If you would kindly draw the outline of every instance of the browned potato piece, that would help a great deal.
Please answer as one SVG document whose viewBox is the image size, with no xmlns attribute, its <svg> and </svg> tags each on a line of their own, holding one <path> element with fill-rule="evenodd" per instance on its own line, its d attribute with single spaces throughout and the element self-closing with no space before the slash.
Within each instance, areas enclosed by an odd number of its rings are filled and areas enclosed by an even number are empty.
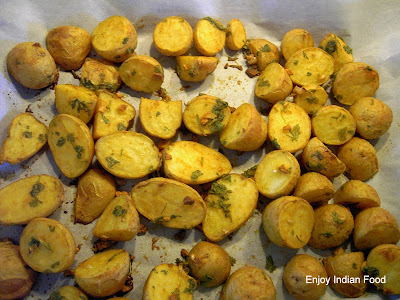
<svg viewBox="0 0 400 300">
<path fill-rule="evenodd" d="M 79 289 L 73 286 L 62 286 L 62 287 L 51 293 L 49 299 L 50 300 L 64 299 L 69 300 L 88 300 L 88 297 Z"/>
<path fill-rule="evenodd" d="M 372 97 L 379 86 L 379 74 L 374 68 L 364 63 L 358 62 L 351 62 L 344 65 L 337 73 L 332 85 L 333 96 L 341 103 L 347 105 L 352 105 L 359 99 L 363 97 Z"/>
<path fill-rule="evenodd" d="M 309 202 L 301 198 L 293 196 L 284 196 L 269 203 L 264 210 L 262 216 L 262 222 L 263 228 L 270 240 L 277 245 L 281 247 L 286 247 L 294 249 L 299 249 L 306 245 L 310 239 L 314 224 L 314 212 L 312 207 Z"/>
<path fill-rule="evenodd" d="M 207 76 L 213 72 L 216 68 L 219 60 L 215 57 L 193 56 L 178 56 L 176 59 L 177 66 L 176 64 L 177 73 L 180 79 L 185 81 L 194 82 L 198 82 L 206 79 Z"/>
<path fill-rule="evenodd" d="M 210 17 L 206 17 L 197 22 L 193 34 L 194 44 L 196 49 L 202 54 L 206 56 L 213 56 L 222 50 L 225 45 L 226 35 L 225 29 L 220 22 Z"/>
<path fill-rule="evenodd" d="M 47 126 L 35 118 L 33 114 L 27 113 L 23 113 L 15 117 L 10 124 L 8 129 L 7 136 L 2 145 L 0 156 L 0 164 L 7 162 L 11 164 L 17 164 L 29 158 L 34 155 L 46 144 L 48 135 L 48 130 Z"/>
<path fill-rule="evenodd" d="M 285 267 L 283 273 L 283 281 L 288 291 L 295 299 L 302 300 L 317 300 L 323 295 L 324 295 L 327 288 L 326 283 L 318 284 L 315 280 L 310 282 L 310 278 L 327 278 L 327 274 L 326 271 L 320 262 L 315 258 L 306 254 L 299 254 L 292 257 Z"/>
<path fill-rule="evenodd" d="M 81 85 L 91 90 L 95 91 L 103 89 L 109 90 L 111 92 L 116 92 L 121 84 L 121 80 L 119 76 L 119 71 L 114 65 L 114 64 L 105 60 L 99 59 L 86 58 L 86 59 L 82 67 L 82 72 L 80 82 Z"/>
<path fill-rule="evenodd" d="M 86 224 L 91 222 L 98 217 L 99 217 L 106 207 L 115 196 L 116 191 L 114 179 L 108 174 L 98 169 L 90 169 L 79 178 L 75 203 L 75 222 Z"/>
<path fill-rule="evenodd" d="M 315 216 L 315 223 L 308 245 L 318 249 L 327 249 L 339 246 L 348 239 L 354 228 L 354 219 L 349 209 L 337 204 L 327 204 L 314 210 Z"/>
<path fill-rule="evenodd" d="M 262 117 L 254 106 L 248 103 L 244 103 L 237 108 L 232 114 L 227 126 L 224 127 L 220 134 L 220 141 L 223 146 L 229 149 L 241 151 L 254 151 L 260 148 L 264 143 L 267 137 L 267 126 L 266 122 Z"/>
<path fill-rule="evenodd" d="M 48 33 L 46 39 L 47 48 L 57 64 L 61 65 L 66 70 L 76 70 L 80 68 L 91 51 L 92 43 L 91 34 L 84 29 L 76 26 L 61 26 L 52 29 Z"/>
<path fill-rule="evenodd" d="M 302 157 L 303 166 L 304 165 L 308 171 L 321 173 L 329 178 L 338 176 L 343 173 L 346 169 L 345 164 L 334 155 L 329 148 L 322 143 L 317 137 L 311 139 L 303 150 Z"/>
<path fill-rule="evenodd" d="M 329 80 L 334 71 L 334 61 L 332 57 L 327 53 L 319 48 L 310 47 L 299 50 L 291 56 L 288 60 L 285 65 L 285 69 L 289 69 L 292 74 L 290 77 L 294 84 L 301 86 L 308 84 L 316 84 L 321 85 Z"/>
<path fill-rule="evenodd" d="M 310 204 L 315 206 L 327 204 L 330 199 L 334 197 L 334 187 L 332 182 L 325 176 L 321 174 L 313 172 L 309 172 L 304 174 L 300 177 L 298 181 L 295 189 L 293 195 L 307 200 Z"/>
<path fill-rule="evenodd" d="M 258 79 L 256 84 L 255 91 L 256 96 L 267 101 L 268 102 L 274 104 L 280 101 L 285 100 L 287 96 L 291 93 L 293 87 L 292 82 L 288 74 L 284 68 L 278 63 L 269 63 L 261 73 Z"/>
<path fill-rule="evenodd" d="M 21 235 L 20 242 L 20 250 L 23 260 L 33 269 L 39 272 L 46 273 L 59 273 L 64 271 L 72 265 L 75 256 L 76 244 L 73 235 L 65 226 L 56 220 L 45 218 L 36 218 L 30 222 L 24 229 Z"/>
<path fill-rule="evenodd" d="M 185 109 L 183 113 L 183 120 L 185 127 L 194 133 L 201 136 L 206 136 L 214 134 L 221 131 L 228 123 L 231 116 L 231 112 L 228 103 L 214 96 L 204 94 L 196 97 L 191 100 L 185 105 Z"/>
<path fill-rule="evenodd" d="M 0 263 L 1 267 L 0 272 L 0 299 L 5 300 L 19 299 L 28 295 L 36 279 L 36 274 L 24 261 L 21 256 L 18 246 L 13 244 L 11 241 L 0 241 Z"/>
<path fill-rule="evenodd" d="M 396 294 L 396 295 L 400 294 L 400 287 L 399 283 L 400 279 L 400 247 L 396 245 L 388 244 L 384 244 L 378 246 L 371 250 L 367 258 L 367 265 L 362 270 L 370 275 L 368 281 L 373 277 L 375 277 L 375 284 L 385 295 Z M 386 277 L 386 281 L 384 284 L 381 280 Z M 377 279 L 381 279 L 380 281 Z"/>
<path fill-rule="evenodd" d="M 231 19 L 228 24 L 226 30 L 226 43 L 227 47 L 231 50 L 239 50 L 243 47 L 246 42 L 246 32 L 244 27 L 240 20 L 236 19 Z"/>
<path fill-rule="evenodd" d="M 310 33 L 303 29 L 293 29 L 286 33 L 283 38 L 281 44 L 281 50 L 285 60 L 287 61 L 294 53 L 301 49 L 310 47 L 314 47 L 314 42 Z"/>
<path fill-rule="evenodd" d="M 361 252 L 353 252 L 349 253 L 343 253 L 325 258 L 323 261 L 324 266 L 328 275 L 330 279 L 330 285 L 339 293 L 347 297 L 356 298 L 354 297 L 359 297 L 365 293 L 367 286 L 367 282 L 365 282 L 363 276 L 362 267 L 364 263 L 364 254 Z M 358 280 L 359 282 L 352 282 L 344 283 L 339 281 L 346 277 L 350 278 L 355 281 Z"/>
<path fill-rule="evenodd" d="M 390 127 L 393 120 L 393 114 L 391 109 L 388 105 L 381 101 L 377 99 L 370 97 L 364 97 L 359 99 L 350 107 L 349 111 L 352 115 L 356 123 L 356 130 L 362 138 L 367 139 L 375 139 L 381 136 L 388 131 Z"/>
<path fill-rule="evenodd" d="M 188 22 L 184 18 L 175 16 L 171 16 L 164 19 L 157 24 L 153 32 L 153 41 L 154 45 L 161 54 L 168 56 L 177 56 L 185 54 L 190 47 L 192 43 L 193 39 L 193 32 L 192 28 Z"/>
<path fill-rule="evenodd" d="M 107 60 L 114 62 L 122 62 L 124 61 L 133 55 L 137 45 L 137 33 L 132 23 L 127 18 L 118 15 L 114 15 L 102 21 L 95 29 L 93 33 L 92 44 L 97 53 Z"/>
<path fill-rule="evenodd" d="M 299 106 L 297 104 L 285 101 L 282 101 L 275 104 L 269 113 L 268 122 L 268 137 L 276 149 L 285 150 L 294 153 L 304 148 L 307 144 L 311 135 L 311 120 L 305 111 Z"/>
<path fill-rule="evenodd" d="M 349 111 L 342 107 L 334 105 L 328 105 L 330 106 L 325 106 L 320 109 L 313 115 L 312 122 L 312 130 L 315 136 L 319 138 L 323 143 L 330 145 L 341 145 L 347 142 L 354 136 L 356 128 L 356 124 L 352 116 Z"/>
<path fill-rule="evenodd" d="M 322 40 L 319 45 L 319 49 L 320 48 L 324 50 L 333 57 L 334 61 L 335 71 L 336 72 L 345 64 L 349 63 L 353 61 L 352 49 L 345 43 L 345 41 L 336 35 L 329 32 Z"/>
<path fill-rule="evenodd" d="M 124 61 L 120 68 L 120 76 L 123 82 L 128 86 L 134 90 L 139 91 L 150 93 L 158 90 L 161 86 L 164 80 L 164 71 L 162 67 L 157 60 L 149 56 L 145 55 L 137 55 L 130 58 Z"/>
<path fill-rule="evenodd" d="M 324 88 L 316 84 L 307 84 L 302 87 L 295 87 L 293 90 L 294 94 L 294 102 L 306 111 L 307 114 L 312 115 L 318 111 L 327 102 L 328 96 Z"/>
<path fill-rule="evenodd" d="M 276 290 L 272 281 L 265 271 L 256 267 L 250 266 L 244 266 L 232 273 L 228 280 L 225 284 L 220 296 L 220 300 L 237 300 L 241 299 L 264 300 L 276 300 Z"/>
<path fill-rule="evenodd" d="M 375 149 L 369 142 L 363 139 L 357 137 L 353 137 L 350 141 L 340 147 L 338 151 L 338 157 L 346 166 L 346 172 L 350 175 L 352 179 L 363 181 L 370 179 L 373 175 L 379 171 L 379 164 Z"/>
<path fill-rule="evenodd" d="M 353 236 L 355 247 L 360 250 L 363 250 L 375 247 L 381 244 L 396 244 L 400 239 L 400 232 L 397 220 L 390 212 L 383 208 L 379 207 L 371 207 L 360 212 L 356 215 L 355 222 L 354 232 Z"/>
<path fill-rule="evenodd" d="M 278 48 L 272 43 L 264 39 L 252 39 L 254 40 L 250 40 L 249 45 L 250 50 L 252 53 L 257 59 L 257 65 L 258 69 L 260 72 L 264 70 L 267 65 L 274 62 L 279 63 L 280 57 L 280 53 Z"/>
<path fill-rule="evenodd" d="M 371 186 L 359 180 L 350 180 L 342 185 L 334 194 L 334 202 L 352 208 L 364 209 L 374 207 L 379 207 L 381 203 L 379 196 L 375 189 Z"/>
<path fill-rule="evenodd" d="M 188 255 L 188 260 L 189 266 L 194 277 L 199 280 L 201 285 L 205 287 L 213 287 L 222 284 L 229 276 L 231 269 L 231 262 L 229 254 L 219 245 L 203 241 L 196 244 L 191 250 Z"/>
<path fill-rule="evenodd" d="M 26 42 L 17 45 L 7 54 L 7 66 L 10 73 L 19 83 L 25 87 L 33 89 L 41 89 L 53 84 L 58 76 L 58 71 L 53 58 L 50 54 L 40 43 Z"/>
</svg>

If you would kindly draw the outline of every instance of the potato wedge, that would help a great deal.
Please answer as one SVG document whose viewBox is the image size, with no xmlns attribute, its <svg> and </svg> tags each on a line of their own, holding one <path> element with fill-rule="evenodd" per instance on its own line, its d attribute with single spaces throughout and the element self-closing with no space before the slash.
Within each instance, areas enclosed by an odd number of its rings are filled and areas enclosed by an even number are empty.
<svg viewBox="0 0 400 300">
<path fill-rule="evenodd" d="M 38 120 L 31 113 L 23 113 L 15 117 L 10 124 L 8 129 L 7 136 L 2 145 L 0 156 L 0 164 L 7 162 L 11 164 L 17 164 L 29 158 L 34 155 L 46 144 L 48 135 L 48 130 L 47 126 Z"/>
<path fill-rule="evenodd" d="M 79 289 L 74 286 L 63 286 L 61 287 L 50 294 L 49 300 L 65 299 L 70 300 L 88 300 L 88 297 Z"/>
<path fill-rule="evenodd" d="M 157 60 L 149 56 L 143 55 L 138 55 L 130 58 L 123 62 L 123 63 L 120 67 L 120 76 L 123 82 L 128 86 L 134 90 L 139 91 L 150 93 L 158 90 L 161 86 L 164 80 L 164 71 L 162 67 Z"/>
<path fill-rule="evenodd" d="M 94 114 L 98 99 L 96 95 L 93 91 L 81 86 L 76 86 L 69 84 L 58 84 L 55 88 L 55 102 L 57 110 L 60 114 L 68 114 L 81 119 L 84 123 L 88 123 L 92 118 Z"/>
<path fill-rule="evenodd" d="M 103 136 L 113 133 L 121 131 L 125 131 L 129 127 L 136 115 L 136 111 L 134 107 L 130 104 L 114 94 L 106 91 L 100 91 L 97 93 L 99 101 L 97 105 L 96 110 L 94 117 L 93 128 L 93 138 L 98 139 Z"/>
<path fill-rule="evenodd" d="M 115 176 L 122 178 L 133 179 L 143 177 L 158 169 L 160 162 L 159 151 L 152 140 L 148 137 L 140 133 L 123 131 L 104 136 L 97 141 L 95 147 L 96 155 L 103 168 Z"/>
<path fill-rule="evenodd" d="M 232 114 L 227 126 L 224 127 L 220 135 L 220 141 L 223 146 L 229 149 L 241 151 L 254 151 L 260 148 L 264 143 L 267 137 L 267 126 L 266 122 L 262 117 L 254 106 L 248 103 L 244 103 L 237 108 Z"/>
<path fill-rule="evenodd" d="M 175 136 L 176 132 L 180 128 L 182 121 L 182 100 L 174 101 L 166 101 L 156 100 L 141 98 L 139 110 L 140 121 L 144 129 L 149 135 L 157 137 L 164 139 L 170 139 Z"/>
<path fill-rule="evenodd" d="M 323 38 L 318 47 L 322 49 L 332 56 L 334 60 L 334 71 L 336 72 L 345 64 L 353 62 L 352 50 L 345 42 L 345 41 L 336 35 L 331 33 L 329 33 Z"/>
<path fill-rule="evenodd" d="M 309 172 L 304 174 L 300 177 L 298 181 L 295 189 L 293 195 L 304 199 L 308 201 L 311 205 L 315 206 L 327 204 L 330 199 L 334 197 L 334 187 L 332 182 L 325 176 L 321 174 L 313 172 Z"/>
<path fill-rule="evenodd" d="M 74 274 L 76 282 L 85 292 L 94 297 L 104 297 L 112 295 L 121 290 L 130 272 L 131 264 L 129 254 L 125 249 L 113 249 L 111 250 L 107 250 L 96 254 L 79 264 L 76 269 Z"/>
<path fill-rule="evenodd" d="M 307 114 L 312 115 L 314 114 L 327 102 L 328 96 L 324 88 L 316 84 L 308 84 L 301 87 L 295 87 L 293 90 L 294 94 L 294 102 L 306 111 Z"/>
<path fill-rule="evenodd" d="M 21 255 L 24 260 L 30 267 L 36 271 L 44 273 L 59 273 L 64 271 L 69 268 L 72 264 L 75 256 L 76 246 L 74 238 L 70 231 L 62 224 L 56 220 L 45 218 L 37 218 L 29 222 L 21 234 L 20 243 L 20 249 Z"/>
<path fill-rule="evenodd" d="M 289 195 L 296 185 L 300 177 L 300 166 L 297 160 L 290 152 L 281 150 L 277 150 L 267 153 L 257 167 L 254 178 L 258 189 L 261 194 L 269 198 L 274 199 L 278 198 L 282 196 Z"/>
<path fill-rule="evenodd" d="M 279 63 L 280 57 L 280 53 L 278 48 L 272 43 L 264 39 L 253 39 L 249 41 L 249 47 L 251 52 L 257 59 L 257 65 L 258 69 L 260 72 L 264 70 L 268 64 L 272 63 L 274 62 Z"/>
<path fill-rule="evenodd" d="M 46 217 L 53 213 L 62 203 L 64 196 L 64 190 L 63 186 L 59 180 L 49 175 L 37 175 L 30 177 L 21 179 L 10 184 L 4 187 L 0 190 L 0 225 L 26 224 L 35 218 Z"/>
<path fill-rule="evenodd" d="M 334 71 L 334 61 L 332 57 L 326 52 L 319 48 L 309 47 L 299 50 L 291 56 L 288 60 L 285 65 L 285 69 L 289 69 L 292 74 L 290 77 L 294 84 L 301 86 L 308 84 L 316 84 L 321 85 L 329 80 Z"/>
<path fill-rule="evenodd" d="M 205 80 L 207 76 L 213 72 L 216 68 L 218 63 L 218 59 L 214 57 L 196 56 L 177 56 L 176 59 L 176 64 L 177 73 L 180 79 L 184 81 L 197 82 Z"/>
<path fill-rule="evenodd" d="M 189 141 L 178 141 L 168 146 L 163 152 L 163 166 L 165 174 L 169 178 L 177 180 L 187 184 L 191 184 L 195 185 L 210 182 L 230 172 L 232 168 L 230 161 L 222 154 L 215 150 L 198 143 Z"/>
<path fill-rule="evenodd" d="M 225 29 L 220 22 L 210 17 L 206 17 L 197 22 L 193 33 L 193 37 L 195 48 L 202 54 L 206 56 L 213 56 L 222 50 L 225 45 L 226 35 Z"/>
<path fill-rule="evenodd" d="M 228 103 L 214 96 L 204 94 L 196 97 L 191 100 L 185 105 L 185 109 L 183 113 L 183 121 L 187 129 L 200 136 L 206 136 L 214 134 L 221 131 L 228 123 L 230 119 L 231 113 Z"/>
<path fill-rule="evenodd" d="M 283 56 L 286 61 L 295 53 L 299 50 L 310 47 L 314 47 L 314 42 L 310 33 L 303 29 L 293 29 L 286 33 L 283 38 L 281 44 L 280 48 Z"/>
<path fill-rule="evenodd" d="M 294 103 L 282 101 L 275 104 L 269 113 L 268 122 L 268 137 L 276 149 L 285 150 L 294 153 L 304 148 L 310 139 L 311 133 L 311 122 L 309 117 L 305 111 L 301 107 Z"/>
<path fill-rule="evenodd" d="M 127 18 L 118 15 L 114 15 L 100 22 L 94 30 L 93 33 L 92 43 L 93 47 L 99 55 L 108 60 L 114 62 L 122 62 L 124 61 L 133 55 L 137 45 L 137 33 L 134 26 Z"/>
<path fill-rule="evenodd" d="M 54 117 L 49 124 L 49 134 L 48 143 L 54 159 L 61 172 L 68 178 L 75 178 L 83 174 L 90 165 L 94 154 L 94 142 L 89 129 L 85 123 L 79 119 L 73 116 L 65 114 L 61 114 Z"/>
<path fill-rule="evenodd" d="M 334 194 L 334 202 L 351 208 L 364 209 L 374 207 L 379 207 L 381 203 L 379 196 L 375 189 L 371 186 L 359 180 L 350 180 L 342 185 Z"/>
<path fill-rule="evenodd" d="M 167 227 L 174 228 L 179 228 L 190 229 L 200 224 L 204 219 L 206 211 L 206 206 L 201 196 L 194 189 L 187 185 L 174 180 L 159 177 L 143 181 L 133 187 L 131 194 L 135 206 L 139 213 L 147 218 L 154 223 L 161 224 Z"/>
<path fill-rule="evenodd" d="M 192 28 L 188 22 L 184 18 L 175 16 L 171 16 L 164 19 L 157 24 L 153 32 L 153 41 L 154 45 L 161 54 L 168 56 L 177 56 L 185 54 L 192 44 L 193 40 L 193 32 Z"/>
<path fill-rule="evenodd" d="M 240 20 L 236 19 L 231 19 L 228 24 L 226 30 L 226 46 L 231 50 L 239 50 L 245 45 L 246 41 L 246 32 L 244 27 Z"/>
<path fill-rule="evenodd" d="M 262 226 L 270 241 L 281 247 L 286 247 L 294 249 L 299 249 L 306 245 L 310 239 L 314 224 L 314 212 L 309 202 L 301 198 L 293 196 L 284 196 L 269 203 L 264 210 L 262 216 Z"/>
<path fill-rule="evenodd" d="M 171 264 L 161 264 L 152 269 L 148 277 L 144 286 L 142 299 L 145 300 L 172 299 L 189 300 L 193 300 L 193 293 L 196 287 L 196 281 L 183 270 L 182 266 L 178 266 Z"/>
<path fill-rule="evenodd" d="M 258 198 L 258 191 L 255 183 L 252 179 L 246 178 L 238 174 L 229 174 L 212 183 L 205 201 L 207 205 L 207 210 L 205 218 L 202 225 L 203 232 L 210 241 L 215 242 L 220 241 L 231 233 L 237 230 L 246 223 L 248 219 L 252 216 L 257 204 Z"/>
</svg>

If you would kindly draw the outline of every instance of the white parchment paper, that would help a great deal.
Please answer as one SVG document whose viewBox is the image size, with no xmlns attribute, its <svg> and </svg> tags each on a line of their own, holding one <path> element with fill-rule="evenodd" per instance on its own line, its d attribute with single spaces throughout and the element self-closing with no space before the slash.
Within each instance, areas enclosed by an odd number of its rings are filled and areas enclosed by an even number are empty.
<svg viewBox="0 0 400 300">
<path fill-rule="evenodd" d="M 123 15 L 132 21 L 138 31 L 138 46 L 135 53 L 151 55 L 161 63 L 166 74 L 163 86 L 174 100 L 182 100 L 186 103 L 201 92 L 220 97 L 235 107 L 245 102 L 253 103 L 260 111 L 267 104 L 253 95 L 256 78 L 251 79 L 242 71 L 230 68 L 224 69 L 228 55 L 240 57 L 237 62 L 245 68 L 245 63 L 241 54 L 227 49 L 217 55 L 220 61 L 215 72 L 202 83 L 182 83 L 174 72 L 175 59 L 162 56 L 152 45 L 152 34 L 155 24 L 163 18 L 174 15 L 185 17 L 193 28 L 199 19 L 209 15 L 216 18 L 226 25 L 231 18 L 240 18 L 246 29 L 248 38 L 264 38 L 279 46 L 282 38 L 287 31 L 296 28 L 303 28 L 311 33 L 316 46 L 325 35 L 332 32 L 342 37 L 353 50 L 355 61 L 365 62 L 377 69 L 380 76 L 380 87 L 375 96 L 389 105 L 394 112 L 394 121 L 388 133 L 376 140 L 370 141 L 377 151 L 381 171 L 367 182 L 379 192 L 383 207 L 391 212 L 400 221 L 398 180 L 400 176 L 399 120 L 400 108 L 397 98 L 400 93 L 400 2 L 396 0 L 377 1 L 371 0 L 289 1 L 221 1 L 201 0 L 181 1 L 177 0 L 163 1 L 55 1 L 12 1 L 0 0 L 0 141 L 4 140 L 9 123 L 17 115 L 29 108 L 37 118 L 47 125 L 57 112 L 54 103 L 54 91 L 49 89 L 34 91 L 21 86 L 7 73 L 6 54 L 18 43 L 28 41 L 39 42 L 44 45 L 47 32 L 52 28 L 63 25 L 75 25 L 92 32 L 99 22 L 112 15 Z M 264 268 L 266 256 L 271 255 L 278 269 L 270 274 L 277 291 L 277 299 L 291 299 L 282 282 L 282 272 L 284 266 L 292 256 L 298 253 L 307 253 L 316 257 L 327 257 L 332 251 L 320 251 L 308 247 L 298 250 L 281 248 L 268 241 L 261 225 L 261 213 L 266 201 L 260 197 L 259 208 L 245 225 L 230 237 L 218 243 L 237 261 L 231 272 L 247 264 Z M 168 229 L 141 219 L 149 230 L 144 236 L 139 236 L 128 242 L 116 244 L 116 248 L 124 248 L 135 257 L 133 264 L 133 276 L 134 288 L 126 297 L 140 299 L 145 281 L 152 268 L 160 263 L 174 263 L 182 248 L 189 250 L 198 242 L 206 238 L 199 230 L 187 230 L 184 241 L 173 239 L 178 230 Z M 70 229 L 81 248 L 75 258 L 72 268 L 93 254 L 91 250 L 93 239 L 91 233 L 96 222 L 88 225 L 73 224 L 73 205 L 76 189 L 73 181 L 63 176 L 55 164 L 49 149 L 46 145 L 37 155 L 18 165 L 3 164 L 0 168 L 0 188 L 21 178 L 39 174 L 48 174 L 60 178 L 66 191 L 64 204 L 50 217 L 62 222 Z M 28 298 L 47 299 L 52 291 L 62 286 L 75 284 L 73 278 L 66 278 L 61 274 L 40 274 Z M 235 172 L 241 172 L 259 162 L 270 148 L 237 156 L 236 152 L 223 148 L 223 152 L 231 161 Z M 153 95 L 135 92 L 125 86 L 121 90 L 126 100 L 137 108 L 141 97 L 159 99 Z M 0 238 L 11 237 L 17 244 L 24 226 L 0 226 Z M 218 299 L 221 287 L 196 289 L 194 299 Z M 59 83 L 80 84 L 72 75 L 61 70 Z M 221 146 L 216 138 L 200 138 L 198 142 L 217 149 Z M 322 299 L 337 298 L 341 296 L 329 288 Z M 130 180 L 118 190 L 129 191 L 138 181 Z M 144 133 L 137 117 L 132 130 Z M 384 296 L 368 292 L 364 299 L 376 299 Z M 334 180 L 336 188 L 347 179 L 342 175 Z M 175 139 L 191 139 L 191 135 L 180 134 Z M 157 238 L 156 248 L 152 250 L 152 238 Z"/>
</svg>

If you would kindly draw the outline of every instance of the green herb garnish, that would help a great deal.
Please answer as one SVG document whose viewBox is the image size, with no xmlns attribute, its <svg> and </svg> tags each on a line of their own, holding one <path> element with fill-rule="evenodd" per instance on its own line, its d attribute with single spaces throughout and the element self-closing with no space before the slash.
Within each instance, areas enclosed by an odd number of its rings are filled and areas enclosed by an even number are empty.
<svg viewBox="0 0 400 300">
<path fill-rule="evenodd" d="M 320 234 L 328 238 L 332 237 L 332 233 L 328 232 Z"/>
<path fill-rule="evenodd" d="M 332 53 L 336 51 L 337 47 L 336 42 L 335 40 L 332 40 L 328 42 L 325 48 L 325 50 L 328 54 L 332 55 Z"/>
<path fill-rule="evenodd" d="M 127 38 L 124 38 L 122 43 L 125 44 L 128 42 L 129 38 L 125 37 Z"/>
<path fill-rule="evenodd" d="M 277 268 L 274 263 L 273 259 L 271 255 L 269 255 L 266 259 L 266 263 L 265 268 L 271 273 L 277 269 Z"/>
<path fill-rule="evenodd" d="M 118 205 L 114 207 L 112 214 L 117 217 L 120 216 L 122 217 L 123 216 L 127 213 L 127 210 L 122 208 L 122 206 Z"/>
<path fill-rule="evenodd" d="M 59 147 L 63 146 L 66 140 L 64 137 L 60 137 L 57 142 L 56 145 L 56 146 L 60 146 Z"/>
<path fill-rule="evenodd" d="M 203 173 L 199 170 L 195 170 L 197 171 L 193 171 L 191 175 L 191 179 L 192 181 L 196 181 L 199 179 L 197 178 L 203 175 Z"/>
<path fill-rule="evenodd" d="M 258 165 L 255 165 L 250 168 L 244 171 L 243 176 L 247 178 L 254 177 L 256 170 Z"/>
<path fill-rule="evenodd" d="M 50 295 L 48 300 L 61 300 L 65 299 L 65 297 L 61 295 L 59 291 L 58 290 L 53 292 L 52 291 L 51 295 Z"/>
<path fill-rule="evenodd" d="M 379 275 L 379 271 L 376 267 L 370 266 L 364 266 L 362 270 L 363 272 L 368 274 L 372 277 L 377 277 Z"/>
<path fill-rule="evenodd" d="M 344 49 L 346 53 L 351 54 L 352 54 L 352 50 L 349 46 L 345 45 L 344 47 L 343 45 L 343 49 Z"/>
<path fill-rule="evenodd" d="M 89 108 L 88 108 L 86 103 L 84 102 L 86 101 L 80 101 L 79 99 L 75 99 L 70 102 L 70 104 L 72 109 L 76 109 L 74 108 L 77 107 L 77 111 L 79 114 L 81 110 L 82 110 L 88 113 L 89 116 L 91 111 Z"/>
<path fill-rule="evenodd" d="M 43 143 L 46 142 L 47 138 L 47 134 L 39 134 L 38 139 L 39 141 Z"/>
<path fill-rule="evenodd" d="M 202 19 L 205 20 L 206 20 L 210 22 L 213 26 L 222 31 L 226 31 L 226 29 L 218 22 L 210 17 L 206 17 Z"/>
<path fill-rule="evenodd" d="M 259 83 L 258 86 L 261 86 L 259 87 L 265 86 L 269 87 L 270 85 L 269 81 L 267 80 L 262 79 Z"/>
<path fill-rule="evenodd" d="M 189 287 L 186 287 L 184 291 L 184 293 L 193 294 L 195 287 L 196 289 L 196 284 L 194 280 L 192 279 L 188 279 L 188 281 Z"/>
<path fill-rule="evenodd" d="M 291 138 L 292 142 L 295 141 L 297 141 L 299 136 L 301 132 L 300 133 L 300 128 L 299 124 L 296 124 L 294 127 L 289 130 L 289 134 L 286 134 L 287 136 Z"/>
<path fill-rule="evenodd" d="M 223 101 L 219 99 L 216 99 L 216 103 L 212 109 L 212 113 L 216 116 L 214 119 L 209 120 L 207 124 L 208 124 L 212 133 L 218 132 L 222 130 L 223 126 L 222 121 L 223 121 L 225 116 L 224 111 L 225 108 L 228 107 L 228 103 Z"/>
<path fill-rule="evenodd" d="M 340 217 L 338 213 L 336 212 L 332 212 L 332 217 L 335 223 L 340 225 L 344 223 L 345 221 L 340 219 Z"/>
<path fill-rule="evenodd" d="M 107 164 L 109 168 L 111 168 L 116 164 L 120 163 L 120 161 L 116 160 L 112 157 L 110 156 L 111 157 L 106 157 Z"/>
<path fill-rule="evenodd" d="M 74 148 L 74 149 L 77 154 L 77 158 L 80 159 L 82 158 L 82 155 L 84 151 L 84 148 L 83 147 L 79 145 L 75 145 Z"/>
<path fill-rule="evenodd" d="M 32 138 L 32 132 L 28 131 L 25 131 L 21 134 L 26 138 Z"/>
<path fill-rule="evenodd" d="M 126 130 L 126 126 L 124 124 L 120 123 L 118 123 L 117 128 L 119 131 L 123 131 Z"/>
<path fill-rule="evenodd" d="M 104 114 L 100 114 L 102 115 L 102 118 L 105 124 L 109 124 L 110 122 L 108 118 L 106 118 Z"/>
</svg>

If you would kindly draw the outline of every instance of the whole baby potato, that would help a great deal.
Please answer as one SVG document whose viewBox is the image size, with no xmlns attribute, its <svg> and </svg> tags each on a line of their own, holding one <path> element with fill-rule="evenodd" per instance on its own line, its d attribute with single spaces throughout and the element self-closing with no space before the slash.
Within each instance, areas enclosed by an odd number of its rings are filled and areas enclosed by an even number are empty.
<svg viewBox="0 0 400 300">
<path fill-rule="evenodd" d="M 46 87 L 53 83 L 56 80 L 58 73 L 54 59 L 50 54 L 40 43 L 29 42 L 25 42 L 17 45 L 7 54 L 7 66 L 10 73 L 19 83 L 25 87 L 33 89 L 41 89 Z"/>
</svg>

